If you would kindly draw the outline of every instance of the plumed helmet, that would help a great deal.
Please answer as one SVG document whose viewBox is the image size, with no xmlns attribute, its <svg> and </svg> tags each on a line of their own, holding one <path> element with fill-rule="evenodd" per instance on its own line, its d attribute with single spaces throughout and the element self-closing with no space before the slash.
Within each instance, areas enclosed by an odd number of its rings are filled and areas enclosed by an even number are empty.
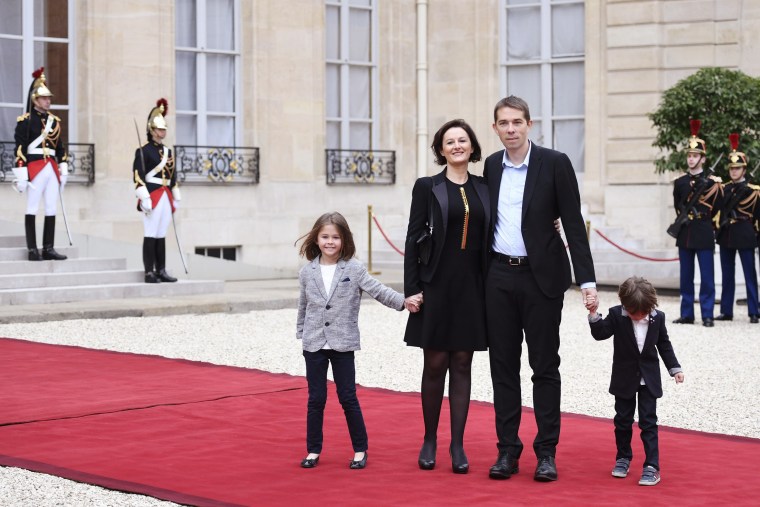
<svg viewBox="0 0 760 507">
<path fill-rule="evenodd" d="M 52 97 L 53 94 L 46 85 L 46 77 L 44 74 L 44 67 L 41 67 L 32 73 L 33 81 L 29 89 L 27 101 L 27 110 L 30 111 L 34 100 L 40 97 Z"/>
<path fill-rule="evenodd" d="M 165 98 L 161 98 L 156 102 L 156 106 L 152 108 L 149 114 L 147 122 L 147 131 L 149 134 L 152 129 L 167 129 L 167 124 L 164 116 L 168 113 L 168 103 Z"/>
<path fill-rule="evenodd" d="M 701 127 L 701 121 L 697 119 L 691 119 L 690 122 L 691 137 L 688 139 L 688 143 L 687 152 L 699 153 L 705 156 L 706 152 L 706 144 L 704 140 L 698 137 L 699 131 Z"/>
<path fill-rule="evenodd" d="M 732 150 L 728 156 L 729 162 L 728 168 L 743 167 L 747 167 L 747 158 L 745 154 L 741 152 L 737 151 L 739 143 L 739 133 L 731 133 L 729 136 L 730 143 L 732 147 Z"/>
</svg>

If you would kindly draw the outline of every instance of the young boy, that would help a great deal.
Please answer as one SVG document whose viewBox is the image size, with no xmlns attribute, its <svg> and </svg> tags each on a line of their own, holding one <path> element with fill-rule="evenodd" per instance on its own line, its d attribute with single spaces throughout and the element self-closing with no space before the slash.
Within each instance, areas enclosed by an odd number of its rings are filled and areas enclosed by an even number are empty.
<svg viewBox="0 0 760 507">
<path fill-rule="evenodd" d="M 632 456 L 631 440 L 634 414 L 638 399 L 639 426 L 645 453 L 645 460 L 639 485 L 652 486 L 660 482 L 657 417 L 656 410 L 657 399 L 663 396 L 658 355 L 658 351 L 672 378 L 678 383 L 684 382 L 684 375 L 675 355 L 666 330 L 664 313 L 656 309 L 657 297 L 655 288 L 644 278 L 634 276 L 627 279 L 619 287 L 618 294 L 621 304 L 610 308 L 606 319 L 597 313 L 598 301 L 587 301 L 588 315 L 592 336 L 598 341 L 614 336 L 614 349 L 611 382 L 609 392 L 615 396 L 615 434 L 617 449 L 616 462 L 612 472 L 613 477 L 623 478 L 627 476 Z"/>
</svg>

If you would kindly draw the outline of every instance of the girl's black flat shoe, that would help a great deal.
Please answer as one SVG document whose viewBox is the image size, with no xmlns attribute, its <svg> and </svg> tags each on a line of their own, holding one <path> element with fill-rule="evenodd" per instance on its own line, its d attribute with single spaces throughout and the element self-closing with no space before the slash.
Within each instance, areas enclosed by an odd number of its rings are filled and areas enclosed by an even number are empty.
<svg viewBox="0 0 760 507">
<path fill-rule="evenodd" d="M 366 467 L 367 461 L 367 453 L 365 450 L 364 457 L 360 460 L 358 461 L 352 460 L 349 465 L 350 469 L 363 469 Z"/>
<path fill-rule="evenodd" d="M 304 468 L 312 468 L 316 467 L 319 461 L 319 457 L 315 457 L 317 458 L 304 458 L 301 463 L 301 467 Z"/>
</svg>

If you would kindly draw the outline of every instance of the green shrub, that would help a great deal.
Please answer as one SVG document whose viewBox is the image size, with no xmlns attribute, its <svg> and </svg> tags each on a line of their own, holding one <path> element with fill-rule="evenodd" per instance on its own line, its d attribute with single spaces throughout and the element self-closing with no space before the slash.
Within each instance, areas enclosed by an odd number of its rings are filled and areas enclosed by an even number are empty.
<svg viewBox="0 0 760 507">
<path fill-rule="evenodd" d="M 703 123 L 698 137 L 705 140 L 707 152 L 706 168 L 712 165 L 719 155 L 724 154 L 715 170 L 716 174 L 727 180 L 727 155 L 731 151 L 729 133 L 736 132 L 740 135 L 738 150 L 748 155 L 748 172 L 760 161 L 760 80 L 740 72 L 721 68 L 703 68 L 665 91 L 658 109 L 648 115 L 658 133 L 652 145 L 661 149 L 662 154 L 654 161 L 657 173 L 685 170 L 685 149 L 690 135 L 690 119 L 699 119 Z M 755 179 L 760 178 L 760 170 L 757 170 Z"/>
</svg>

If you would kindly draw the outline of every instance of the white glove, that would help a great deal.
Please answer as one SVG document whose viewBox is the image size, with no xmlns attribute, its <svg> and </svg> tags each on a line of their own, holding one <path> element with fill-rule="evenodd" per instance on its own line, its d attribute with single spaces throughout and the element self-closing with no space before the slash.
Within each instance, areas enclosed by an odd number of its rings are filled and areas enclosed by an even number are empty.
<svg viewBox="0 0 760 507">
<path fill-rule="evenodd" d="M 12 183 L 13 188 L 19 193 L 22 193 L 26 191 L 29 182 L 28 177 L 28 172 L 27 167 L 14 167 L 13 171 L 15 178 Z"/>
<path fill-rule="evenodd" d="M 179 209 L 180 205 L 180 201 L 175 199 L 174 201 L 173 199 L 173 206 L 175 210 Z"/>
<path fill-rule="evenodd" d="M 66 162 L 62 162 L 58 165 L 60 176 L 60 183 L 61 189 L 66 185 L 69 172 L 68 169 L 68 163 Z"/>
<path fill-rule="evenodd" d="M 149 192 L 145 186 L 140 186 L 136 188 L 135 193 L 136 197 L 140 200 L 140 206 L 143 212 L 148 216 L 149 216 L 152 210 L 152 201 Z"/>
</svg>

